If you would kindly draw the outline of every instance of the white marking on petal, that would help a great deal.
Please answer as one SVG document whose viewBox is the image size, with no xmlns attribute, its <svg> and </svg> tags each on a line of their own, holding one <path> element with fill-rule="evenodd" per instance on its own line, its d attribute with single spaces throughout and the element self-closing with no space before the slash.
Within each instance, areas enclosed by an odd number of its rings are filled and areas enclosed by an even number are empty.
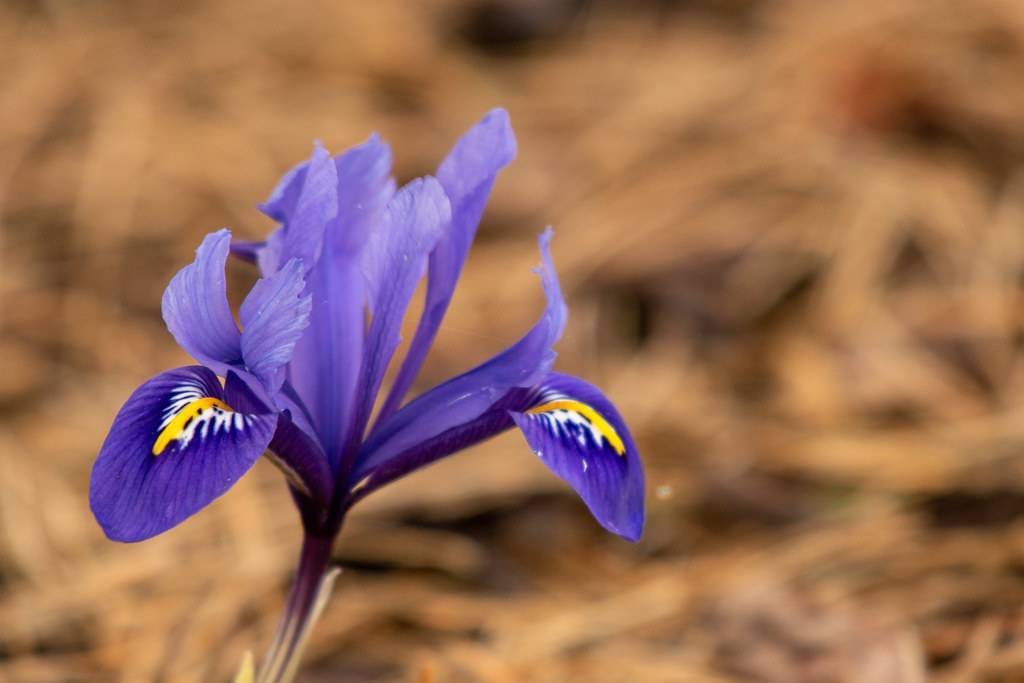
<svg viewBox="0 0 1024 683">
<path fill-rule="evenodd" d="M 194 401 L 205 397 L 206 395 L 203 385 L 194 381 L 187 381 L 171 390 L 169 397 L 170 400 L 162 415 L 162 420 L 159 429 L 161 431 L 169 425 L 181 410 Z"/>
<path fill-rule="evenodd" d="M 582 415 L 576 412 L 562 409 L 557 409 L 549 412 L 539 413 L 532 417 L 542 420 L 548 430 L 560 439 L 564 436 L 571 436 L 575 434 L 577 440 L 582 447 L 587 445 L 586 435 L 588 432 L 598 448 L 603 447 L 604 437 L 600 430 Z"/>
<path fill-rule="evenodd" d="M 253 422 L 252 416 L 225 410 L 217 406 L 211 406 L 198 413 L 176 439 L 179 448 L 185 449 L 196 436 L 201 440 L 217 436 L 221 432 L 226 433 L 242 430 Z"/>
</svg>

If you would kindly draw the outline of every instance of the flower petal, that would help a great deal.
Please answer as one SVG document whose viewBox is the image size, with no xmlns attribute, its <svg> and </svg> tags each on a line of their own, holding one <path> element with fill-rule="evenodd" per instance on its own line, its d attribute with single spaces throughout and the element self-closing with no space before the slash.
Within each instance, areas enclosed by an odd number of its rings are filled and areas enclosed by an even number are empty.
<svg viewBox="0 0 1024 683">
<path fill-rule="evenodd" d="M 338 216 L 329 224 L 321 258 L 307 277 L 313 303 L 309 327 L 300 339 L 289 368 L 289 380 L 309 411 L 312 425 L 331 461 L 337 463 L 352 424 L 357 383 L 361 365 L 365 331 L 365 288 L 359 256 L 373 227 L 381 222 L 386 205 L 394 193 L 394 182 L 391 177 L 391 155 L 389 147 L 375 135 L 368 141 L 338 156 L 335 161 L 338 178 Z"/>
<path fill-rule="evenodd" d="M 190 366 L 163 373 L 141 385 L 130 397 L 116 417 L 93 468 L 90 483 L 90 508 L 110 539 L 128 542 L 143 540 L 170 529 L 223 494 L 257 461 L 273 438 L 278 415 L 238 412 L 224 402 L 224 394 L 215 375 L 204 367 Z"/>
<path fill-rule="evenodd" d="M 363 448 L 354 475 L 357 480 L 396 456 L 453 428 L 468 424 L 481 418 L 515 387 L 529 387 L 540 381 L 549 370 L 555 357 L 552 347 L 562 334 L 567 313 L 549 251 L 552 232 L 548 228 L 539 239 L 543 265 L 539 271 L 547 300 L 545 312 L 532 329 L 515 344 L 483 364 L 434 388 L 414 400 L 375 428 Z"/>
<path fill-rule="evenodd" d="M 512 418 L 522 431 L 534 453 L 559 477 L 571 485 L 585 502 L 597 521 L 607 529 L 632 541 L 638 540 L 643 530 L 644 518 L 644 477 L 643 468 L 633 439 L 621 416 L 609 400 L 595 387 L 577 378 L 552 372 L 538 388 L 538 396 L 525 411 L 509 411 Z"/>
<path fill-rule="evenodd" d="M 260 380 L 272 395 L 278 390 L 284 378 L 284 366 L 289 362 L 297 342 L 308 324 L 312 305 L 310 295 L 303 293 L 305 286 L 304 269 L 300 259 L 291 259 L 282 269 L 270 276 L 260 279 L 255 285 L 241 305 L 239 315 L 243 328 L 241 336 L 241 352 L 246 368 Z"/>
<path fill-rule="evenodd" d="M 372 233 L 363 253 L 363 271 L 366 277 L 372 319 L 367 336 L 360 382 L 361 402 L 355 418 L 355 433 L 358 437 L 364 428 L 385 371 L 400 341 L 400 327 L 406 309 L 425 268 L 428 256 L 451 217 L 449 202 L 439 182 L 430 176 L 411 182 L 398 191 L 389 203 L 378 229 Z"/>
<path fill-rule="evenodd" d="M 439 168 L 437 176 L 451 202 L 451 219 L 449 228 L 441 238 L 430 257 L 425 305 L 419 324 L 401 368 L 380 413 L 380 419 L 385 419 L 397 410 L 420 369 L 448 307 L 497 173 L 515 157 L 516 141 L 505 109 L 494 109 L 461 138 Z"/>
<path fill-rule="evenodd" d="M 386 484 L 426 465 L 476 444 L 518 425 L 534 453 L 558 476 L 572 486 L 588 506 L 597 521 L 608 530 L 635 542 L 641 536 L 644 520 L 644 472 L 634 441 L 619 413 L 608 399 L 595 387 L 579 379 L 557 373 L 549 373 L 534 387 L 511 389 L 477 416 L 413 444 L 402 452 L 376 464 L 373 457 L 361 462 L 351 477 L 353 502 Z"/>
<path fill-rule="evenodd" d="M 395 182 L 391 175 L 392 158 L 390 147 L 376 133 L 365 142 L 350 149 L 334 158 L 337 177 L 338 214 L 329 227 L 328 240 L 335 256 L 362 250 L 386 206 L 395 193 Z"/>
<path fill-rule="evenodd" d="M 280 414 L 274 435 L 268 446 L 272 462 L 283 472 L 293 488 L 325 509 L 333 493 L 333 476 L 326 457 L 317 442 L 292 421 L 287 410 Z M 240 412 L 262 414 L 271 411 L 238 374 L 229 371 L 224 390 L 226 402 Z"/>
<path fill-rule="evenodd" d="M 422 440 L 409 444 L 406 449 L 386 456 L 376 457 L 381 451 L 374 451 L 373 438 L 364 448 L 364 457 L 358 461 L 349 479 L 349 506 L 383 486 L 429 464 L 486 440 L 514 426 L 510 411 L 528 408 L 529 391 L 525 389 L 513 388 L 482 411 L 462 423 L 449 426 L 443 431 L 426 435 Z"/>
<path fill-rule="evenodd" d="M 310 160 L 303 166 L 292 170 L 292 177 L 287 176 L 277 188 L 269 201 L 261 207 L 270 215 L 286 222 L 268 238 L 266 247 L 257 254 L 257 261 L 264 276 L 272 274 L 293 258 L 301 258 L 306 270 L 311 269 L 319 258 L 326 226 L 338 214 L 337 193 L 337 173 L 334 163 L 326 149 L 317 142 Z"/>
<path fill-rule="evenodd" d="M 307 160 L 298 164 L 286 172 L 272 191 L 266 202 L 260 204 L 258 208 L 269 217 L 280 223 L 287 223 L 295 211 L 305 183 L 311 161 Z M 315 149 L 314 156 L 319 152 Z"/>
<path fill-rule="evenodd" d="M 197 250 L 194 262 L 183 268 L 173 277 L 163 295 L 162 306 L 163 317 L 169 330 L 181 347 L 194 358 L 223 376 L 228 367 L 241 360 L 241 335 L 235 322 L 226 296 L 225 264 L 229 250 L 231 235 L 226 228 L 206 236 Z"/>
</svg>

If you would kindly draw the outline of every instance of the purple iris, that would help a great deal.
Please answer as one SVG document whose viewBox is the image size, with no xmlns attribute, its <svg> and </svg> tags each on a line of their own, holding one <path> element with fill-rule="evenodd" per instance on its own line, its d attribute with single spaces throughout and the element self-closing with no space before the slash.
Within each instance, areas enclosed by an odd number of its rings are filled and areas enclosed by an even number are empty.
<svg viewBox="0 0 1024 683">
<path fill-rule="evenodd" d="M 541 279 L 548 304 L 540 320 L 517 343 L 480 365 L 404 403 L 446 312 L 496 175 L 514 157 L 516 145 L 506 112 L 495 109 L 463 136 L 436 172 L 396 189 L 389 147 L 377 137 L 334 157 L 317 144 L 310 159 L 288 172 L 260 209 L 280 225 L 264 242 L 236 242 L 226 228 L 205 236 L 194 261 L 173 277 L 163 297 L 163 318 L 179 345 L 201 364 L 161 373 L 138 388 L 118 413 L 92 471 L 89 502 L 106 535 L 117 541 L 141 541 L 172 528 L 223 494 L 265 454 L 285 473 L 301 516 L 307 540 L 299 572 L 320 576 L 347 511 L 354 503 L 393 480 L 517 425 L 536 456 L 577 491 L 602 526 L 632 541 L 641 535 L 644 517 L 643 469 L 633 439 L 616 409 L 598 389 L 580 379 L 552 372 L 553 346 L 562 333 L 567 314 L 549 252 L 550 229 L 540 237 Z M 401 321 L 422 276 L 427 278 L 425 307 L 408 351 L 372 422 L 384 375 L 398 347 Z M 225 263 L 229 253 L 257 265 L 261 276 L 238 310 L 239 328 L 226 298 Z M 313 597 L 292 591 L 293 609 L 310 611 Z"/>
</svg>

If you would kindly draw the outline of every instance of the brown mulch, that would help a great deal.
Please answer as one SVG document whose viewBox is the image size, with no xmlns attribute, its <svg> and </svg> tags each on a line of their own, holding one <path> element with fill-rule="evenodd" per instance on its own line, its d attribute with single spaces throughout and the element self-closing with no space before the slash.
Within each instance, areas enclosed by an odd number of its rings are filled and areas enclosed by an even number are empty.
<svg viewBox="0 0 1024 683">
<path fill-rule="evenodd" d="M 510 109 L 521 155 L 499 181 L 454 305 L 422 379 L 423 387 L 468 367 L 514 341 L 540 310 L 534 237 L 549 222 L 556 228 L 554 253 L 572 313 L 558 368 L 586 376 L 607 389 L 633 427 L 649 470 L 649 524 L 643 541 L 633 546 L 600 532 L 577 500 L 510 434 L 423 472 L 366 501 L 337 548 L 344 571 L 309 648 L 302 681 L 443 683 L 1024 682 L 1024 4 L 1016 0 L 468 0 L 293 3 L 15 0 L 0 7 L 0 592 L 0 682 L 226 681 L 247 649 L 261 651 L 271 637 L 296 552 L 298 521 L 278 474 L 263 465 L 205 513 L 161 538 L 128 547 L 106 542 L 87 510 L 87 472 L 113 415 L 134 386 L 156 372 L 186 362 L 159 320 L 159 294 L 205 233 L 224 224 L 251 238 L 271 227 L 253 207 L 317 137 L 337 151 L 379 130 L 394 146 L 400 180 L 430 171 L 459 134 L 493 105 Z M 252 272 L 232 265 L 233 296 L 244 292 Z"/>
</svg>

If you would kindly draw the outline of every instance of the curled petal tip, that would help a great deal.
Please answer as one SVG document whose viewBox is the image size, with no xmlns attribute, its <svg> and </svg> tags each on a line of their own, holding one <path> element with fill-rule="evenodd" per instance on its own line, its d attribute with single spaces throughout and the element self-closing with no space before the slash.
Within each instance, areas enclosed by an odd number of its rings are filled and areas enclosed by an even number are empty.
<svg viewBox="0 0 1024 683">
<path fill-rule="evenodd" d="M 545 317 L 549 322 L 552 338 L 552 344 L 560 338 L 564 331 L 568 316 L 568 309 L 563 296 L 551 254 L 550 247 L 554 232 L 549 225 L 538 238 L 542 261 L 541 266 L 534 271 L 541 276 L 543 286 L 548 302 L 548 307 L 545 313 Z"/>
</svg>

